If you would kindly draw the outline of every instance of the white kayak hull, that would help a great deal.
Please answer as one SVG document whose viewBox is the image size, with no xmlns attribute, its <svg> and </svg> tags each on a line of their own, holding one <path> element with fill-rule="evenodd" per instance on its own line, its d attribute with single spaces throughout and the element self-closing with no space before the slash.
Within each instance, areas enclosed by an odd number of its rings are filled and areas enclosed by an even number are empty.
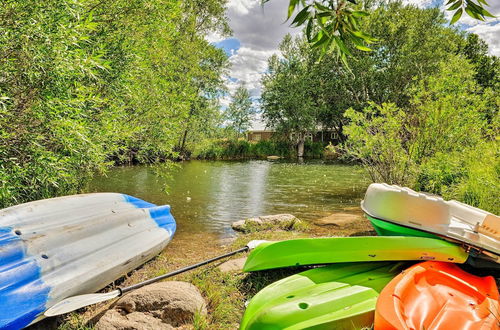
<svg viewBox="0 0 500 330">
<path fill-rule="evenodd" d="M 97 291 L 154 257 L 164 249 L 175 233 L 176 225 L 169 206 L 158 206 L 127 195 L 115 193 L 96 193 L 62 197 L 32 202 L 0 210 L 0 328 L 13 329 L 22 328 L 43 318 L 43 312 L 56 303 L 69 296 Z"/>
<path fill-rule="evenodd" d="M 407 188 L 380 183 L 374 183 L 369 186 L 361 205 L 365 213 L 374 218 L 446 237 L 495 254 L 500 256 L 500 244 L 498 227 L 500 226 L 500 218 L 491 213 L 454 200 L 447 201 L 439 197 L 417 192 Z"/>
</svg>

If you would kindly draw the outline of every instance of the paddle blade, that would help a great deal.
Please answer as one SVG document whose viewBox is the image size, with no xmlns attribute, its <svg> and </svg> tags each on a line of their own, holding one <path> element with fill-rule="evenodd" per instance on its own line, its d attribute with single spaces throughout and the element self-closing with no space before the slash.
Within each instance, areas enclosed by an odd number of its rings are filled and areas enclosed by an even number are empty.
<svg viewBox="0 0 500 330">
<path fill-rule="evenodd" d="M 65 314 L 83 307 L 112 299 L 120 296 L 120 290 L 116 290 L 106 293 L 101 293 L 87 294 L 70 297 L 63 300 L 48 309 L 44 314 L 47 317 Z"/>
</svg>

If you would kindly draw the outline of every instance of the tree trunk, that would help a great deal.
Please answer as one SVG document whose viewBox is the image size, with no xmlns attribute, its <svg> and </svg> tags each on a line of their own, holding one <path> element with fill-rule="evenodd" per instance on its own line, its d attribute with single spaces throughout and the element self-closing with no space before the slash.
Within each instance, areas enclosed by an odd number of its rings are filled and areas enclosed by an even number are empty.
<svg viewBox="0 0 500 330">
<path fill-rule="evenodd" d="M 299 140 L 297 146 L 297 154 L 299 158 L 302 158 L 304 154 L 304 147 L 305 137 L 302 133 L 299 138 Z"/>
<path fill-rule="evenodd" d="M 188 131 L 188 127 L 185 128 L 187 129 L 185 129 L 183 134 L 182 141 L 181 143 L 179 153 L 180 151 L 181 157 L 184 153 L 185 149 L 185 145 L 187 137 Z"/>
</svg>

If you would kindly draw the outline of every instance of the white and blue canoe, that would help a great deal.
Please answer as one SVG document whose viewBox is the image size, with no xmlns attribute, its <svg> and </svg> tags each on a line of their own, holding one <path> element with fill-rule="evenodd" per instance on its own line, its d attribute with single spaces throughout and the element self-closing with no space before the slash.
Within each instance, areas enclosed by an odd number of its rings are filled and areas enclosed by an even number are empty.
<svg viewBox="0 0 500 330">
<path fill-rule="evenodd" d="M 43 318 L 44 311 L 63 299 L 75 295 L 97 291 L 154 257 L 164 249 L 175 233 L 176 224 L 168 206 L 157 206 L 134 197 L 117 193 L 96 193 L 61 197 L 31 202 L 0 210 L 0 329 L 21 329 Z"/>
</svg>

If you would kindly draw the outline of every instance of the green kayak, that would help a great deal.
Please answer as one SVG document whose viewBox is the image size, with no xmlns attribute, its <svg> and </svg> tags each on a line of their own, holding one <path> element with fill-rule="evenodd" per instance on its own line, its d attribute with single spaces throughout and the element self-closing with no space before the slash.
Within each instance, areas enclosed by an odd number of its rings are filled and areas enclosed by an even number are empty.
<svg viewBox="0 0 500 330">
<path fill-rule="evenodd" d="M 256 294 L 250 301 L 240 325 L 240 330 L 303 329 L 307 328 L 322 329 L 359 329 L 372 326 L 374 321 L 374 312 L 378 295 L 385 285 L 403 269 L 404 263 L 371 262 L 369 263 L 347 263 L 330 265 L 313 269 L 285 278 L 266 287 Z"/>
<path fill-rule="evenodd" d="M 403 226 L 395 224 L 389 222 L 374 218 L 368 215 L 365 215 L 371 223 L 378 235 L 383 236 L 409 236 L 422 237 L 435 238 L 439 238 L 439 236 L 423 231 Z"/>
<path fill-rule="evenodd" d="M 297 239 L 275 242 L 266 242 L 259 245 L 250 253 L 244 266 L 244 271 L 255 271 L 278 268 L 307 265 L 313 265 L 346 262 L 383 261 L 430 260 L 460 263 L 464 263 L 469 255 L 461 247 L 440 239 L 421 237 L 389 237 L 371 236 L 369 237 L 337 237 Z"/>
</svg>

